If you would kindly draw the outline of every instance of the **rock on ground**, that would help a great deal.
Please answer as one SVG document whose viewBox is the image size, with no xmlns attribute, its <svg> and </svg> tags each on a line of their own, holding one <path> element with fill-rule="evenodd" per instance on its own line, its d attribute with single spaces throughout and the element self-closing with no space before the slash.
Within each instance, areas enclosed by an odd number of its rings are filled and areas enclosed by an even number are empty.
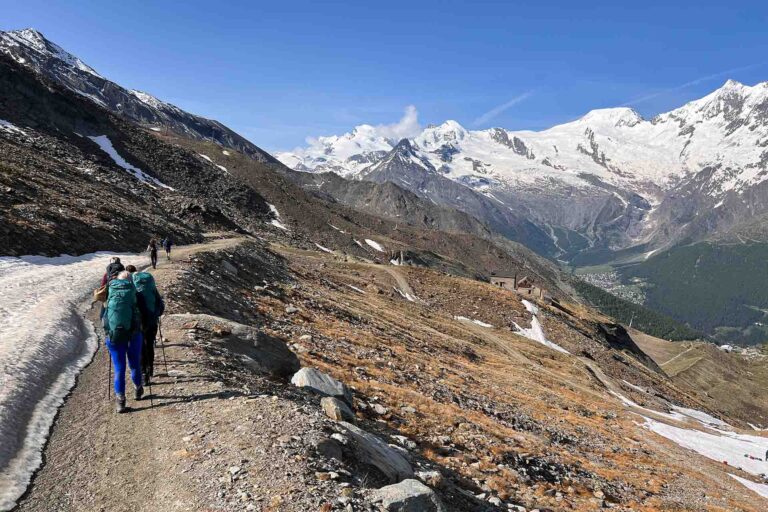
<svg viewBox="0 0 768 512">
<path fill-rule="evenodd" d="M 352 399 L 351 391 L 343 383 L 316 369 L 312 368 L 302 368 L 292 376 L 291 382 L 298 387 L 305 387 L 320 394 L 341 399 L 351 405 Z"/>
<path fill-rule="evenodd" d="M 404 479 L 413 478 L 413 470 L 409 462 L 398 452 L 379 438 L 367 432 L 352 424 L 345 422 L 339 424 L 352 441 L 359 461 L 372 465 L 378 469 L 393 482 L 398 482 Z"/>
<path fill-rule="evenodd" d="M 356 422 L 356 418 L 354 413 L 350 407 L 344 402 L 334 397 L 324 397 L 321 401 L 321 406 L 326 415 L 330 418 L 336 421 L 344 421 L 352 423 Z"/>
<path fill-rule="evenodd" d="M 447 510 L 433 490 L 417 480 L 411 479 L 406 479 L 399 483 L 387 486 L 375 491 L 372 496 L 374 502 L 380 502 L 384 510 L 391 512 L 444 512 Z"/>
<path fill-rule="evenodd" d="M 256 328 L 211 315 L 199 314 L 176 314 L 163 317 L 164 325 L 182 329 L 194 329 L 198 331 L 206 331 L 211 333 L 210 340 L 219 344 L 232 353 L 243 356 L 249 367 L 259 373 L 268 375 L 272 377 L 286 378 L 301 368 L 298 358 L 288 347 L 284 341 L 269 335 Z"/>
</svg>

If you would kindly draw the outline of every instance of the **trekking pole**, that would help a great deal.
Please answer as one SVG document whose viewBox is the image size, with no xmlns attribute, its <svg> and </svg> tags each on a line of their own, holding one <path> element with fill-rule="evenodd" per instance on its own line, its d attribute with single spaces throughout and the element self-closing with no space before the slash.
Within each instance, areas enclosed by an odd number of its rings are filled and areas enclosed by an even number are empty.
<svg viewBox="0 0 768 512">
<path fill-rule="evenodd" d="M 160 337 L 161 347 L 163 355 L 164 365 L 166 370 L 166 374 L 168 377 L 168 368 L 163 339 L 164 339 L 162 331 L 162 324 L 160 320 L 158 318 L 158 325 Z"/>
<path fill-rule="evenodd" d="M 112 370 L 111 355 L 107 349 L 108 357 L 108 400 L 111 399 L 112 377 L 111 378 Z M 107 347 L 105 342 L 105 344 L 105 350 Z"/>
<path fill-rule="evenodd" d="M 149 380 L 147 384 L 149 389 L 150 407 L 150 409 L 153 408 L 153 396 L 151 380 Z"/>
</svg>

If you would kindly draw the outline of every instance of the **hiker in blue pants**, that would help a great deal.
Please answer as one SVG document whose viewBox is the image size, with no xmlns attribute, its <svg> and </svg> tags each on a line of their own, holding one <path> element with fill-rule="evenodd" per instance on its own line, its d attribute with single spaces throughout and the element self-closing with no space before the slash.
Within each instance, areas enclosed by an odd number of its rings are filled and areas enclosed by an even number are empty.
<svg viewBox="0 0 768 512">
<path fill-rule="evenodd" d="M 142 298 L 137 294 L 130 272 L 122 271 L 109 284 L 105 307 L 102 313 L 102 320 L 106 336 L 106 346 L 110 353 L 115 373 L 114 386 L 116 397 L 116 412 L 121 413 L 126 412 L 125 381 L 126 358 L 130 369 L 131 377 L 135 387 L 135 399 L 140 400 L 143 395 L 141 364 L 142 341 L 141 324 L 141 311 L 144 307 Z"/>
<path fill-rule="evenodd" d="M 126 381 L 125 375 L 126 367 L 126 358 L 130 369 L 131 379 L 135 387 L 135 400 L 141 400 L 143 392 L 141 362 L 143 341 L 141 332 L 135 332 L 127 343 L 116 343 L 107 337 L 106 344 L 109 351 L 115 374 L 114 379 L 114 387 L 117 403 L 117 413 L 127 412 L 125 395 Z"/>
</svg>

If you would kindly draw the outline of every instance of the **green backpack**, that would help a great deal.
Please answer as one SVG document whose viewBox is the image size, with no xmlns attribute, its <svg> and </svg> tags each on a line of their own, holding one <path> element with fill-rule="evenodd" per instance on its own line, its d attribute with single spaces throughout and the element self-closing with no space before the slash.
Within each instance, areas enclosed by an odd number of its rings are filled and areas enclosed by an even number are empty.
<svg viewBox="0 0 768 512">
<path fill-rule="evenodd" d="M 157 298 L 158 294 L 154 278 L 150 273 L 144 272 L 137 272 L 133 274 L 133 283 L 137 292 L 143 297 L 147 310 L 157 316 L 158 310 Z"/>
<path fill-rule="evenodd" d="M 105 326 L 111 340 L 116 343 L 122 343 L 128 341 L 134 329 L 134 320 L 137 309 L 137 303 L 136 290 L 132 282 L 128 280 L 113 279 L 109 285 L 108 299 L 106 304 L 105 319 Z"/>
</svg>

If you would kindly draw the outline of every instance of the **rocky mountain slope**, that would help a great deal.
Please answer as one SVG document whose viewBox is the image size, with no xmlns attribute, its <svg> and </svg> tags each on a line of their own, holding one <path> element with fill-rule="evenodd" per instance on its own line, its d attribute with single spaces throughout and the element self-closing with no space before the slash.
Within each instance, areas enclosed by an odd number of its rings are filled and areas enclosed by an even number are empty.
<svg viewBox="0 0 768 512">
<path fill-rule="evenodd" d="M 411 141 L 393 146 L 365 171 L 371 180 L 345 192 L 348 181 L 303 181 L 278 162 L 179 130 L 158 131 L 76 92 L 60 78 L 0 54 L 0 255 L 143 249 L 148 235 L 172 235 L 180 242 L 209 240 L 204 246 L 180 247 L 173 262 L 162 262 L 156 276 L 169 305 L 162 323 L 168 367 L 160 369 L 151 401 L 132 402 L 131 415 L 113 415 L 113 403 L 100 399 L 109 362 L 99 352 L 62 410 L 43 458 L 44 465 L 18 506 L 20 510 L 336 510 L 513 511 L 542 510 L 763 510 L 768 489 L 762 459 L 768 411 L 759 394 L 765 376 L 763 355 L 746 364 L 739 354 L 706 351 L 677 352 L 662 343 L 655 344 L 570 298 L 569 278 L 551 263 L 516 242 L 497 242 L 497 226 L 438 203 L 439 188 L 464 186 L 447 176 Z M 483 282 L 491 273 L 523 273 L 550 292 L 537 300 Z M 429 191 L 431 197 L 390 182 L 398 168 Z M 466 189 L 481 210 L 499 202 L 495 192 Z M 62 65 L 92 74 L 83 62 L 46 46 Z M 748 381 L 749 396 L 725 402 L 739 380 Z M 370 194 L 373 205 L 352 197 L 356 192 Z M 126 263 L 145 264 L 144 256 L 126 256 Z"/>
<path fill-rule="evenodd" d="M 156 276 L 169 305 L 163 324 L 169 370 L 161 366 L 154 387 L 154 402 L 132 402 L 130 415 L 114 415 L 109 401 L 99 399 L 108 360 L 98 353 L 64 408 L 47 448 L 44 465 L 18 510 L 166 509 L 376 511 L 451 511 L 614 510 L 757 511 L 764 509 L 764 484 L 754 469 L 760 464 L 728 450 L 719 455 L 686 447 L 675 435 L 734 443 L 753 456 L 759 453 L 750 440 L 765 440 L 746 423 L 767 424 L 768 412 L 759 400 L 722 402 L 702 392 L 688 362 L 673 351 L 683 346 L 645 339 L 574 303 L 523 302 L 518 295 L 487 284 L 426 269 L 377 265 L 319 251 L 241 239 L 181 249 L 175 261 L 161 264 Z M 759 361 L 746 365 L 735 355 L 715 350 L 712 360 L 728 367 L 728 373 L 764 368 Z M 638 345 L 650 348 L 657 360 L 683 377 L 672 382 Z M 414 294 L 411 301 L 394 290 L 405 286 Z M 119 456 L 131 447 L 135 458 Z M 711 395 L 726 391 L 717 384 Z"/>
<path fill-rule="evenodd" d="M 46 38 L 34 28 L 0 33 L 0 51 L 19 63 L 45 76 L 72 91 L 119 115 L 151 130 L 161 132 L 169 130 L 197 140 L 213 140 L 229 148 L 235 149 L 263 162 L 274 161 L 273 157 L 219 122 L 191 114 L 141 91 L 127 89 L 105 78 L 79 59 Z"/>
</svg>

